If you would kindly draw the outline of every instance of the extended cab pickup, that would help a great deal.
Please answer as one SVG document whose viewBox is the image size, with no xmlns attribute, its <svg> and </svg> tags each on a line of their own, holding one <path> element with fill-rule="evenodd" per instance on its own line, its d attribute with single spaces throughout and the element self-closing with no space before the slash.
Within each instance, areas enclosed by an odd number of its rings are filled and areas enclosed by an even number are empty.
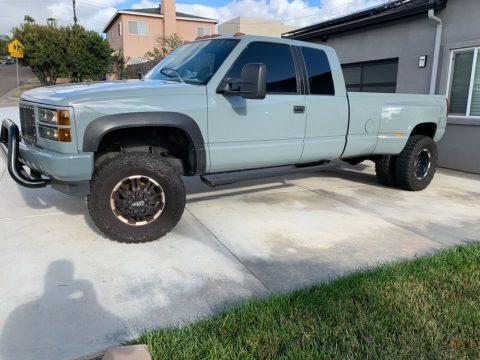
<svg viewBox="0 0 480 360">
<path fill-rule="evenodd" d="M 181 176 L 192 176 L 293 164 L 313 164 L 339 159 L 355 164 L 367 159 L 374 161 L 380 183 L 409 190 L 422 190 L 432 181 L 437 165 L 436 143 L 444 135 L 447 116 L 446 98 L 442 96 L 347 92 L 340 64 L 334 50 L 327 46 L 291 40 L 249 36 L 204 39 L 183 45 L 153 68 L 143 79 L 55 86 L 36 89 L 24 93 L 19 104 L 21 131 L 9 118 L 3 121 L 0 138 L 0 151 L 6 156 L 10 175 L 21 185 L 34 188 L 49 185 L 68 194 L 88 194 L 88 208 L 94 223 L 110 238 L 124 242 L 140 242 L 158 239 L 172 229 L 180 219 L 185 205 L 185 192 Z"/>
</svg>

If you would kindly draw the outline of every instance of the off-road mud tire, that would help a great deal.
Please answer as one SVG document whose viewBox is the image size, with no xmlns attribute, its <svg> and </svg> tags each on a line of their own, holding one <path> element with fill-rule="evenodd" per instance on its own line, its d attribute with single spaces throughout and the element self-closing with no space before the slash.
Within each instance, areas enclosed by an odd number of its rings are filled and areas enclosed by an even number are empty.
<svg viewBox="0 0 480 360">
<path fill-rule="evenodd" d="M 162 237 L 173 229 L 180 219 L 184 211 L 186 199 L 184 186 L 180 175 L 168 161 L 159 156 L 147 153 L 135 152 L 120 155 L 104 162 L 95 172 L 91 181 L 90 192 L 87 202 L 90 215 L 94 223 L 108 238 L 125 243 L 140 243 L 152 241 Z M 165 196 L 165 205 L 158 218 L 147 224 L 143 225 L 133 226 L 119 220 L 112 209 L 110 200 L 113 189 L 123 179 L 136 175 L 147 176 L 160 184 Z"/>
</svg>

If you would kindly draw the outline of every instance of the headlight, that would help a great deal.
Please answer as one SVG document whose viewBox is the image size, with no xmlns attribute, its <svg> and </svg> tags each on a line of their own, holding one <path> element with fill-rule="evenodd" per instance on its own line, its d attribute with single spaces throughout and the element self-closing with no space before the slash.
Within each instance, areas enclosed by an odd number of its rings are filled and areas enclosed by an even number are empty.
<svg viewBox="0 0 480 360">
<path fill-rule="evenodd" d="M 41 122 L 45 122 L 60 125 L 70 125 L 70 115 L 68 110 L 52 110 L 43 108 L 39 108 L 38 113 L 38 120 Z"/>
<path fill-rule="evenodd" d="M 70 129 L 68 128 L 59 128 L 40 125 L 38 127 L 40 136 L 47 139 L 62 142 L 71 142 L 71 136 Z"/>
</svg>

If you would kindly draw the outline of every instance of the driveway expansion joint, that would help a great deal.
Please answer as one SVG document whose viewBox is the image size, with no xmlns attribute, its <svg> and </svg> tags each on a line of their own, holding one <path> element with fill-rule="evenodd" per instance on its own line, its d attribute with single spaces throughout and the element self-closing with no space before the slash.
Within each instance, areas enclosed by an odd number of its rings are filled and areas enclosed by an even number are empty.
<svg viewBox="0 0 480 360">
<path fill-rule="evenodd" d="M 198 222 L 201 226 L 205 228 L 223 248 L 230 254 L 260 283 L 266 290 L 272 294 L 274 293 L 274 290 L 269 287 L 247 264 L 228 247 L 225 243 L 221 241 L 219 237 L 207 226 L 187 208 L 184 209 Z"/>
</svg>

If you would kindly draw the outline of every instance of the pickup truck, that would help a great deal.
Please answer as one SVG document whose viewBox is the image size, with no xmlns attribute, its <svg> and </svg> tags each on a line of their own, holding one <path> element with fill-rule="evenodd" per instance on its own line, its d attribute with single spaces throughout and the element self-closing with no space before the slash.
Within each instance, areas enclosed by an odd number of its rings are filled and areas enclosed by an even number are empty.
<svg viewBox="0 0 480 360">
<path fill-rule="evenodd" d="M 7 159 L 9 173 L 18 184 L 32 188 L 50 186 L 67 194 L 87 196 L 88 210 L 96 226 L 111 239 L 132 243 L 151 241 L 162 237 L 177 224 L 184 210 L 186 197 L 182 176 L 200 176 L 205 180 L 209 174 L 287 165 L 309 165 L 340 159 L 352 164 L 367 160 L 375 161 L 378 180 L 383 184 L 413 191 L 422 190 L 431 182 L 437 167 L 437 143 L 444 135 L 447 116 L 446 96 L 347 92 L 339 60 L 332 48 L 323 45 L 292 40 L 253 36 L 205 38 L 185 44 L 166 57 L 145 76 L 137 80 L 60 85 L 35 89 L 24 93 L 19 104 L 21 130 L 9 119 L 3 120 L 0 138 L 0 149 Z"/>
</svg>

